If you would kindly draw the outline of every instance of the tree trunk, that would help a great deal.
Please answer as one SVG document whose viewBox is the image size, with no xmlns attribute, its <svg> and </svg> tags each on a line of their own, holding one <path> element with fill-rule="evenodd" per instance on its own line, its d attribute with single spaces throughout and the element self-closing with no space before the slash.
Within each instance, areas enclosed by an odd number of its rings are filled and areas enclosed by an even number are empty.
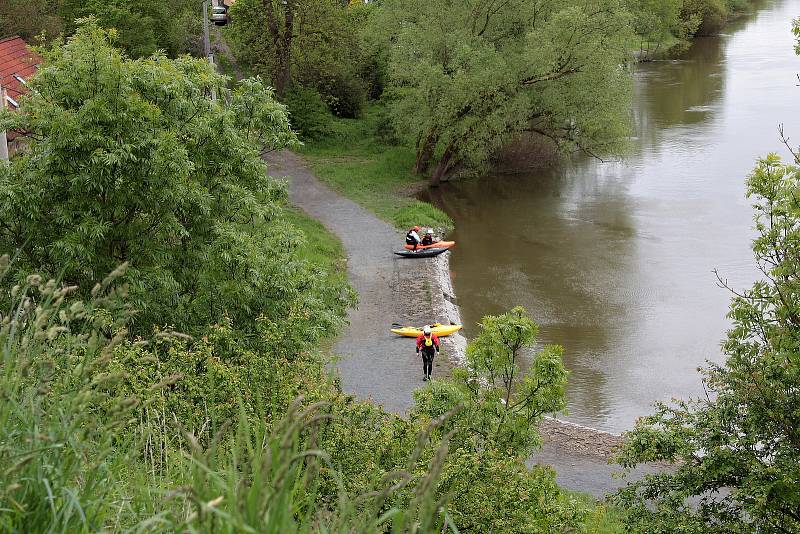
<svg viewBox="0 0 800 534">
<path fill-rule="evenodd" d="M 273 74 L 276 95 L 279 97 L 283 97 L 285 95 L 291 84 L 291 67 L 290 50 L 279 47 L 276 51 L 276 62 Z"/>
<path fill-rule="evenodd" d="M 415 163 L 412 172 L 416 175 L 423 174 L 428 171 L 436 144 L 438 141 L 438 136 L 435 131 L 431 131 L 422 144 L 418 143 L 417 147 Z"/>
<path fill-rule="evenodd" d="M 273 82 L 277 96 L 282 97 L 291 86 L 291 51 L 294 27 L 294 0 L 286 0 L 281 3 L 283 7 L 283 24 L 281 25 L 273 0 L 261 0 L 267 14 L 268 30 L 273 43 L 274 52 L 272 74 Z"/>
<path fill-rule="evenodd" d="M 454 145 L 451 143 L 446 149 L 430 178 L 429 183 L 430 187 L 438 187 L 442 181 L 446 181 L 457 164 L 458 160 Z"/>
</svg>

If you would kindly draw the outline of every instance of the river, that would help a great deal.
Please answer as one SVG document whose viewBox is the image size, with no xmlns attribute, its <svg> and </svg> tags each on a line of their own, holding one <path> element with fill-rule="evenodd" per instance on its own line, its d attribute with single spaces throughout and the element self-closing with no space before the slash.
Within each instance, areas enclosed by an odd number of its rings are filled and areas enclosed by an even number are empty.
<svg viewBox="0 0 800 534">
<path fill-rule="evenodd" d="M 447 184 L 436 190 L 434 201 L 456 221 L 451 269 L 467 335 L 475 335 L 481 316 L 500 313 L 515 305 L 523 305 L 541 327 L 538 341 L 563 345 L 569 374 L 568 420 L 615 432 L 629 428 L 637 417 L 650 413 L 653 401 L 702 395 L 703 391 L 698 366 L 723 359 L 719 346 L 730 323 L 725 317 L 731 294 L 717 286 L 714 268 L 736 288 L 748 287 L 757 276 L 750 249 L 753 211 L 744 195 L 745 180 L 758 158 L 772 151 L 789 157 L 779 141 L 778 124 L 785 123 L 787 134 L 800 143 L 800 118 L 797 107 L 800 60 L 794 55 L 790 20 L 800 15 L 800 0 L 764 1 L 755 12 L 733 23 L 722 35 L 699 39 L 679 58 L 636 65 L 632 111 L 635 137 L 624 160 L 604 163 L 589 157 L 574 157 L 553 168 L 512 175 L 498 175 Z"/>
</svg>

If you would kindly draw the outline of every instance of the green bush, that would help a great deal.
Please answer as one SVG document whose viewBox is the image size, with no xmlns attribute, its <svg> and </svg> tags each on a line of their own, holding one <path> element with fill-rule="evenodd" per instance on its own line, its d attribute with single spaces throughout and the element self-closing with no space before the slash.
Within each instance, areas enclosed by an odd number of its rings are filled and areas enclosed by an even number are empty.
<svg viewBox="0 0 800 534">
<path fill-rule="evenodd" d="M 133 303 L 139 312 L 133 325 L 137 334 L 151 333 L 153 325 L 168 325 L 190 334 L 201 333 L 207 324 L 222 323 L 228 316 L 245 337 L 258 327 L 300 330 L 309 343 L 342 324 L 348 303 L 345 288 L 299 257 L 304 238 L 282 215 L 287 193 L 284 186 L 268 177 L 261 152 L 295 145 L 285 107 L 274 99 L 271 91 L 258 79 L 243 80 L 226 97 L 212 101 L 207 95 L 213 87 L 222 94 L 224 81 L 207 62 L 186 57 L 171 61 L 160 55 L 133 62 L 111 46 L 112 35 L 87 21 L 67 43 L 45 52 L 45 65 L 31 81 L 33 89 L 20 113 L 0 113 L 0 122 L 32 134 L 25 151 L 0 170 L 0 251 L 19 250 L 15 279 L 30 271 L 57 276 L 87 292 L 99 278 L 123 261 L 130 261 L 127 277 Z M 316 324 L 306 330 L 297 325 L 304 318 Z"/>
<path fill-rule="evenodd" d="M 684 20 L 689 20 L 693 18 L 699 20 L 700 24 L 695 35 L 707 35 L 712 34 L 720 30 L 726 22 L 729 15 L 729 10 L 725 0 L 685 0 L 681 10 L 681 18 Z"/>
<path fill-rule="evenodd" d="M 331 134 L 333 119 L 327 106 L 319 92 L 311 87 L 296 86 L 284 97 L 284 102 L 288 109 L 290 116 L 290 122 L 293 128 L 303 140 L 315 140 L 323 138 Z"/>
<path fill-rule="evenodd" d="M 341 118 L 356 118 L 360 117 L 366 103 L 366 99 L 367 91 L 364 83 L 356 77 L 348 73 L 339 73 L 332 77 L 318 81 L 317 86 L 331 112 Z"/>
</svg>

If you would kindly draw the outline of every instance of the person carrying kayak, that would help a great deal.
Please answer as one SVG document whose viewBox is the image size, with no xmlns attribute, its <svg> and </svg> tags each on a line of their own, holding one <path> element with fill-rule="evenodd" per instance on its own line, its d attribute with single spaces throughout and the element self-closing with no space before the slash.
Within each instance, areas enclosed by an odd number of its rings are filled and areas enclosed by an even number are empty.
<svg viewBox="0 0 800 534">
<path fill-rule="evenodd" d="M 432 333 L 430 325 L 423 326 L 423 332 L 417 337 L 416 344 L 416 354 L 422 353 L 424 373 L 423 381 L 427 381 L 431 380 L 432 365 L 434 356 L 440 349 L 440 345 L 438 337 Z"/>
<path fill-rule="evenodd" d="M 406 236 L 406 244 L 412 246 L 415 251 L 422 241 L 418 233 L 420 230 L 420 226 L 415 226 L 410 229 Z"/>
<path fill-rule="evenodd" d="M 421 243 L 424 246 L 433 245 L 434 241 L 433 229 L 429 228 L 428 228 L 425 234 L 422 238 Z"/>
</svg>

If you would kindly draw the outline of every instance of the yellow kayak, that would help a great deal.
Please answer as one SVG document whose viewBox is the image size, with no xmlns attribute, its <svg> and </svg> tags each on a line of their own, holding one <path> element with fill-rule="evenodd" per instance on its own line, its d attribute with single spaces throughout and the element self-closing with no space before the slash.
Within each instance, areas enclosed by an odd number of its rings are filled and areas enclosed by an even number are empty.
<svg viewBox="0 0 800 534">
<path fill-rule="evenodd" d="M 431 326 L 431 331 L 439 337 L 447 336 L 456 332 L 462 329 L 462 325 L 459 324 L 443 325 L 439 323 L 433 323 Z M 391 329 L 391 332 L 405 337 L 411 337 L 415 338 L 422 334 L 422 328 L 412 327 L 407 326 L 405 327 L 400 327 Z"/>
</svg>

